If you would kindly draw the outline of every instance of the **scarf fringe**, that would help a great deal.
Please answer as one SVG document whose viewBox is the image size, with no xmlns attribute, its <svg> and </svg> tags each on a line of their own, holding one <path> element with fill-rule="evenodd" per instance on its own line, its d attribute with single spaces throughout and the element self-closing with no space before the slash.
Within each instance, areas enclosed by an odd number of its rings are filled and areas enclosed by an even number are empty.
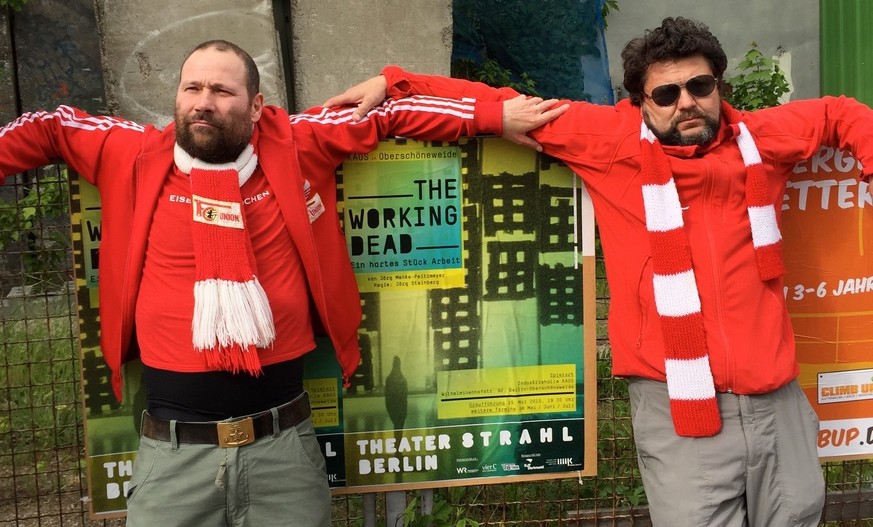
<svg viewBox="0 0 873 527">
<path fill-rule="evenodd" d="M 253 276 L 251 280 L 244 282 L 216 279 L 199 280 L 194 287 L 195 304 L 192 323 L 193 343 L 196 350 L 204 352 L 210 365 L 221 365 L 223 369 L 235 372 L 242 370 L 254 374 L 261 373 L 261 368 L 256 348 L 267 348 L 273 344 L 275 336 L 272 314 L 267 297 L 257 278 Z"/>
<path fill-rule="evenodd" d="M 216 370 L 227 371 L 236 374 L 243 372 L 256 377 L 260 375 L 263 371 L 258 356 L 258 350 L 253 345 L 247 348 L 243 348 L 236 343 L 232 346 L 224 348 L 213 348 L 202 351 L 207 365 L 211 369 Z"/>
</svg>

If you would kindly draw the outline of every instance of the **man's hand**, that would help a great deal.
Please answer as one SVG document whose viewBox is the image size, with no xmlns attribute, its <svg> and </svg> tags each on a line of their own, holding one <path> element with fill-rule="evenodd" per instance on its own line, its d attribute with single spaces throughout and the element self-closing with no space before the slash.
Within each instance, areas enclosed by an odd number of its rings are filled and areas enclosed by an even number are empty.
<svg viewBox="0 0 873 527">
<path fill-rule="evenodd" d="M 386 98 L 387 84 L 387 80 L 383 75 L 379 75 L 350 88 L 340 95 L 331 98 L 322 104 L 323 107 L 329 107 L 351 105 L 357 104 L 357 108 L 352 115 L 352 120 L 356 122 L 364 118 L 368 111 L 379 104 Z"/>
<path fill-rule="evenodd" d="M 526 135 L 526 133 L 551 121 L 566 112 L 569 108 L 568 103 L 555 107 L 558 101 L 557 99 L 544 100 L 538 97 L 530 97 L 523 95 L 505 101 L 503 109 L 503 120 L 504 130 L 502 136 L 506 139 L 521 145 L 533 148 L 538 151 L 542 151 L 541 145 Z"/>
</svg>

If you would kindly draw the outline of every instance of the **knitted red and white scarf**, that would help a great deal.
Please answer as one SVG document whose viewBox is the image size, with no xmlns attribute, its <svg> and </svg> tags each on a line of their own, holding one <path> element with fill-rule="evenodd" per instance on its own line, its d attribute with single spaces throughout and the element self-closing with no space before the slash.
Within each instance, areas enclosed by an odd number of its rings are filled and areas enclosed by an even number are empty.
<svg viewBox="0 0 873 527">
<path fill-rule="evenodd" d="M 177 144 L 174 151 L 175 162 L 180 171 L 190 176 L 193 210 L 192 234 L 196 269 L 192 326 L 194 350 L 203 353 L 208 367 L 237 373 L 243 371 L 256 376 L 262 372 L 257 349 L 271 346 L 275 338 L 275 330 L 270 306 L 266 295 L 256 276 L 256 263 L 245 221 L 240 188 L 256 169 L 258 161 L 253 145 L 247 146 L 234 163 L 211 164 L 192 157 Z"/>
<path fill-rule="evenodd" d="M 667 157 L 656 138 L 643 121 L 641 128 L 641 163 L 646 224 L 649 234 L 654 272 L 654 295 L 665 341 L 665 369 L 674 429 L 678 435 L 689 437 L 713 436 L 721 430 L 721 422 L 708 355 L 699 294 L 692 265 L 691 253 L 683 222 L 682 209 Z M 738 132 L 736 140 L 746 167 L 746 200 L 760 277 L 765 281 L 780 276 L 783 272 L 781 252 L 781 237 L 772 201 L 769 197 L 766 176 L 755 142 L 745 125 L 738 118 L 740 114 L 725 104 L 722 109 L 729 124 L 736 123 Z"/>
</svg>

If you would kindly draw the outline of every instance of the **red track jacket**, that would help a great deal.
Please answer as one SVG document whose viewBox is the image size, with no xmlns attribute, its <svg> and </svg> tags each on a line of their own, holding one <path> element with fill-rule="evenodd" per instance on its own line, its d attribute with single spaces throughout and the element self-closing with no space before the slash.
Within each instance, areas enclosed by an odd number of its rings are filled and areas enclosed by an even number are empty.
<svg viewBox="0 0 873 527">
<path fill-rule="evenodd" d="M 745 168 L 731 129 L 722 125 L 719 137 L 707 147 L 665 147 L 680 197 L 701 303 L 711 368 L 717 391 L 751 395 L 773 391 L 796 377 L 799 371 L 795 356 L 794 338 L 780 279 L 762 282 L 758 276 L 745 200 Z M 549 154 L 563 160 L 585 183 L 593 201 L 604 253 L 610 294 L 609 336 L 612 350 L 614 376 L 638 376 L 665 382 L 664 342 L 654 300 L 651 253 L 645 221 L 640 175 L 640 108 L 625 100 L 612 107 L 572 101 L 569 111 L 531 134 Z M 746 113 L 743 119 L 755 139 L 769 178 L 771 195 L 779 216 L 786 183 L 797 163 L 813 155 L 824 144 L 852 151 L 864 167 L 865 179 L 873 172 L 873 110 L 849 98 L 824 97 Z M 480 100 L 504 100 L 517 95 L 513 90 L 492 88 L 483 84 L 436 76 L 416 75 L 391 65 L 382 71 L 388 80 L 389 96 L 432 94 L 447 97 L 474 97 Z"/>
</svg>

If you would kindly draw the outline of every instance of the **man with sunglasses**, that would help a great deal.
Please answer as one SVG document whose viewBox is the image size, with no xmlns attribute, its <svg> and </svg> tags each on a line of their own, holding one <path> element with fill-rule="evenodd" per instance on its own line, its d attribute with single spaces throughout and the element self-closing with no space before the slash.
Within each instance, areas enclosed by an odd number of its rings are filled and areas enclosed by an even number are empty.
<svg viewBox="0 0 873 527">
<path fill-rule="evenodd" d="M 547 153 L 564 161 L 583 179 L 595 205 L 611 294 L 609 330 L 614 375 L 628 378 L 638 460 L 655 526 L 817 526 L 824 502 L 824 485 L 816 448 L 818 420 L 796 381 L 799 372 L 792 329 L 783 292 L 779 205 L 794 164 L 813 155 L 823 143 L 852 151 L 864 167 L 873 167 L 873 110 L 846 97 L 799 101 L 755 112 L 739 112 L 723 101 L 717 88 L 727 65 L 726 54 L 705 25 L 682 18 L 665 18 L 662 25 L 629 42 L 623 50 L 624 84 L 631 98 L 609 107 L 573 101 L 565 114 L 530 134 Z M 415 75 L 390 66 L 382 74 L 332 99 L 325 104 L 359 104 L 359 113 L 384 96 L 421 94 L 501 100 L 518 95 L 513 90 L 435 76 Z M 506 122 L 504 137 L 511 136 L 512 123 Z M 863 177 L 868 180 L 873 168 L 866 168 Z"/>
</svg>

